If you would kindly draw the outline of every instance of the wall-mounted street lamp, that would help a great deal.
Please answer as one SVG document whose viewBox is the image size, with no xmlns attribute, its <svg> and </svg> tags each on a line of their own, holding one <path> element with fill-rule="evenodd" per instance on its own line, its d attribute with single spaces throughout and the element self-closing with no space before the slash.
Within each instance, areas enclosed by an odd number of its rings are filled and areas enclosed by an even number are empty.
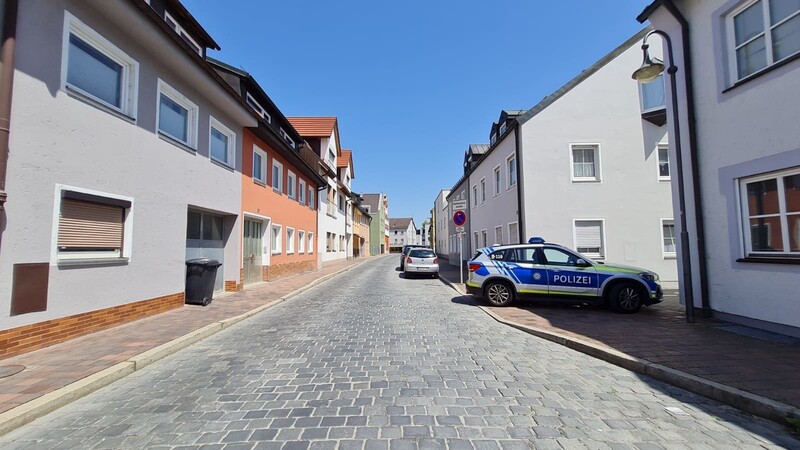
<svg viewBox="0 0 800 450">
<path fill-rule="evenodd" d="M 654 81 L 665 69 L 663 62 L 654 58 L 650 58 L 647 41 L 650 36 L 654 34 L 661 36 L 666 43 L 669 67 L 666 69 L 670 79 L 672 110 L 672 116 L 674 135 L 670 138 L 674 142 L 676 156 L 675 160 L 678 177 L 678 186 L 679 208 L 681 258 L 683 277 L 683 282 L 680 287 L 684 292 L 685 309 L 687 322 L 694 323 L 694 308 L 692 274 L 685 209 L 685 196 L 680 131 L 680 124 L 678 118 L 678 106 L 676 74 L 678 70 L 674 63 L 672 43 L 670 37 L 665 32 L 658 30 L 652 30 L 644 37 L 642 46 L 643 54 L 643 65 L 633 73 L 632 78 L 642 83 Z"/>
</svg>

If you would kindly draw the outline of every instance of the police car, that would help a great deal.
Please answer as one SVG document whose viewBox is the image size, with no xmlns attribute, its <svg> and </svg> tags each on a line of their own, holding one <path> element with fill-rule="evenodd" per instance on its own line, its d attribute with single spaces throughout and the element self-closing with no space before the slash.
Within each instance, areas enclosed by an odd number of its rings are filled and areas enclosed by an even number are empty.
<svg viewBox="0 0 800 450">
<path fill-rule="evenodd" d="M 635 313 L 644 305 L 650 305 L 661 302 L 663 297 L 658 275 L 650 271 L 638 268 L 600 263 L 560 245 L 546 242 L 541 238 L 531 238 L 527 244 L 506 245 L 481 248 L 468 264 L 469 274 L 466 285 L 468 293 L 484 298 L 493 306 L 506 306 L 518 298 L 528 296 L 545 296 L 554 297 L 570 302 L 604 304 L 621 313 Z"/>
</svg>

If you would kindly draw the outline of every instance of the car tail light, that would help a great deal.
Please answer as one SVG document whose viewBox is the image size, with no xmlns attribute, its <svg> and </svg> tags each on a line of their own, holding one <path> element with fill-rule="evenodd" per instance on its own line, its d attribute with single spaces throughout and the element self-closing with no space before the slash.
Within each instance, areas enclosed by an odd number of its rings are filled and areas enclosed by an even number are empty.
<svg viewBox="0 0 800 450">
<path fill-rule="evenodd" d="M 434 264 L 438 264 L 439 262 L 438 258 L 434 258 L 433 262 Z"/>
<path fill-rule="evenodd" d="M 481 265 L 476 263 L 469 263 L 468 266 L 468 270 L 471 272 L 473 272 L 477 270 L 481 267 Z"/>
<path fill-rule="evenodd" d="M 408 257 L 406 261 L 408 263 L 413 263 L 413 262 L 411 257 Z"/>
</svg>

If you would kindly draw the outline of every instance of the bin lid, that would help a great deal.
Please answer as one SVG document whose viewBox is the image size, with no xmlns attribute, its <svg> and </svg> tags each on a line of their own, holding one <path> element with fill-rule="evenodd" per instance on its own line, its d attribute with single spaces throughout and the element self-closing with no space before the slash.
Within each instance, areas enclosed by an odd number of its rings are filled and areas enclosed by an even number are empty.
<svg viewBox="0 0 800 450">
<path fill-rule="evenodd" d="M 186 265 L 197 265 L 209 267 L 217 267 L 223 265 L 218 261 L 213 259 L 207 258 L 199 258 L 186 261 Z"/>
</svg>

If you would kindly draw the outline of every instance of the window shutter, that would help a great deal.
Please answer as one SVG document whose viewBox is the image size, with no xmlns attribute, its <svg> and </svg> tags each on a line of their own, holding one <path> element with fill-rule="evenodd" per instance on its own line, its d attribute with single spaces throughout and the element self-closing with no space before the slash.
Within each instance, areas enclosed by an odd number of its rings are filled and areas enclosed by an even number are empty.
<svg viewBox="0 0 800 450">
<path fill-rule="evenodd" d="M 58 247 L 64 249 L 121 249 L 123 240 L 123 229 L 124 209 L 120 207 L 70 199 L 63 199 L 59 223 L 58 240 Z"/>
<path fill-rule="evenodd" d="M 581 248 L 601 248 L 601 224 L 597 221 L 588 221 L 586 222 L 576 222 L 575 226 L 576 228 L 576 247 Z"/>
</svg>

